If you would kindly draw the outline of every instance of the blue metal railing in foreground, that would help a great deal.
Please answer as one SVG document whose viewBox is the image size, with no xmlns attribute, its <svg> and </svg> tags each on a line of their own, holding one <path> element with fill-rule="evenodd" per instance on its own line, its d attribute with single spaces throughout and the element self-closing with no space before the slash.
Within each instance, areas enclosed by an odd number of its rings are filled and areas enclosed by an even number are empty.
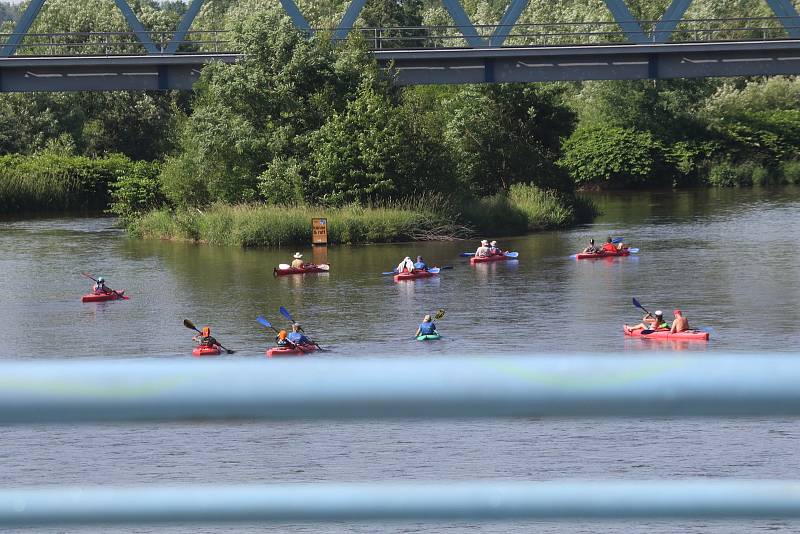
<svg viewBox="0 0 800 534">
<path fill-rule="evenodd" d="M 151 421 L 244 418 L 343 418 L 688 416 L 800 416 L 800 358 L 795 356 L 705 355 L 699 357 L 587 356 L 503 358 L 348 359 L 331 357 L 300 360 L 12 362 L 0 364 L 0 424 L 56 422 Z M 267 486 L 153 488 L 45 488 L 0 490 L 0 526 L 55 524 L 242 521 L 393 520 L 643 518 L 800 518 L 800 481 L 691 480 L 687 481 L 639 481 L 477 482 L 389 484 L 283 484 Z"/>
</svg>

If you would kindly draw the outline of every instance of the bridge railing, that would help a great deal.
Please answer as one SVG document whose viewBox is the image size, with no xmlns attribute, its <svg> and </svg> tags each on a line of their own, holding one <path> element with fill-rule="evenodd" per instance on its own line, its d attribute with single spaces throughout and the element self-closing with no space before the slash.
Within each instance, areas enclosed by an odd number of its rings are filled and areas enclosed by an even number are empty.
<svg viewBox="0 0 800 534">
<path fill-rule="evenodd" d="M 284 361 L 57 361 L 5 362 L 0 365 L 0 425 L 17 424 L 166 421 L 228 421 L 236 418 L 275 420 L 520 417 L 534 425 L 543 417 L 799 417 L 800 413 L 800 357 L 793 355 L 707 355 L 697 356 L 568 356 L 403 358 L 359 359 L 335 357 Z M 800 480 L 720 480 L 698 479 L 665 481 L 482 481 L 337 484 L 281 484 L 258 486 L 8 488 L 0 490 L 0 527 L 43 525 L 144 523 L 153 522 L 451 520 L 651 519 L 800 518 Z"/>
<path fill-rule="evenodd" d="M 615 21 L 591 21 L 587 22 L 562 22 L 503 25 L 473 25 L 480 41 L 489 46 L 494 36 L 504 35 L 504 46 L 557 46 L 628 43 L 629 34 L 621 30 Z M 678 25 L 670 37 L 673 42 L 752 40 L 771 40 L 787 38 L 791 32 L 800 31 L 800 25 L 792 17 L 752 17 L 748 18 L 720 18 L 686 19 L 671 21 L 639 21 L 643 36 L 649 41 L 656 41 L 656 24 L 673 22 Z M 135 32 L 102 32 L 0 34 L 0 45 L 14 35 L 23 39 L 15 53 L 18 56 L 130 55 L 143 55 L 147 53 Z M 393 49 L 421 49 L 459 47 L 469 47 L 461 27 L 454 25 L 442 26 L 367 28 L 359 27 L 345 28 L 347 33 L 358 32 L 372 50 Z M 170 44 L 177 45 L 177 53 L 235 53 L 229 34 L 222 30 L 190 30 L 175 44 L 175 32 L 147 32 L 160 54 L 167 53 Z M 312 31 L 325 35 L 334 35 L 336 28 L 320 28 Z"/>
</svg>

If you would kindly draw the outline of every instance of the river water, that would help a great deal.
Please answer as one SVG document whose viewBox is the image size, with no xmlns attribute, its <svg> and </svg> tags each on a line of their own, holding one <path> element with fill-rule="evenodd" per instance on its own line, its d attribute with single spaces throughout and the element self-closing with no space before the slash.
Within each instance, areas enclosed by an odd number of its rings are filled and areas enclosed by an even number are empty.
<svg viewBox="0 0 800 534">
<path fill-rule="evenodd" d="M 797 351 L 800 272 L 796 264 L 796 227 L 800 220 L 800 188 L 603 194 L 595 197 L 604 214 L 591 226 L 500 240 L 501 246 L 520 252 L 519 261 L 470 266 L 458 253 L 476 248 L 472 242 L 339 246 L 304 254 L 331 262 L 330 274 L 273 278 L 272 267 L 290 261 L 294 249 L 254 250 L 128 239 L 104 218 L 59 218 L 0 221 L 0 359 L 153 358 L 184 359 L 191 366 L 192 333 L 181 325 L 184 318 L 213 326 L 215 337 L 238 353 L 225 358 L 261 358 L 273 335 L 254 321 L 259 313 L 285 328 L 277 307 L 285 306 L 328 351 L 308 357 L 492 354 L 590 351 L 641 354 L 669 351 L 788 352 Z M 800 426 L 796 420 L 705 420 L 501 421 L 298 423 L 255 423 L 5 427 L 0 438 L 0 485 L 7 486 L 64 484 L 112 485 L 392 480 L 735 477 L 744 478 L 800 478 Z M 520 529 L 548 532 L 661 532 L 800 531 L 800 522 L 567 523 L 300 525 L 213 527 L 139 527 L 134 532 L 264 531 L 409 532 L 503 532 Z M 620 325 L 640 321 L 642 313 L 630 304 L 634 295 L 649 309 L 682 309 L 692 325 L 714 328 L 709 343 L 625 339 Z M 391 270 L 405 255 L 422 254 L 430 264 L 452 266 L 438 278 L 398 284 L 380 272 Z M 575 261 L 568 256 L 584 247 L 591 236 L 600 241 L 607 235 L 621 236 L 640 253 L 626 258 Z M 83 305 L 79 299 L 91 286 L 82 271 L 104 276 L 111 288 L 128 290 L 129 301 Z M 411 338 L 423 314 L 445 308 L 439 327 L 443 341 L 420 344 Z"/>
</svg>

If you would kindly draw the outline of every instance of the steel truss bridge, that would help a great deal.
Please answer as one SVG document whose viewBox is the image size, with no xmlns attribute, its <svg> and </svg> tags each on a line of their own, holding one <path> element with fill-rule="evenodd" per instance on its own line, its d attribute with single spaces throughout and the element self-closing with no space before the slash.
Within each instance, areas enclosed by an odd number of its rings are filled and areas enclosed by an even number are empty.
<svg viewBox="0 0 800 534">
<path fill-rule="evenodd" d="M 362 28 L 354 26 L 366 0 L 352 0 L 338 26 L 323 31 L 337 42 L 346 39 L 351 32 L 361 32 L 381 67 L 391 72 L 395 82 L 400 85 L 529 82 L 610 79 L 660 79 L 693 77 L 800 74 L 800 16 L 790 0 L 766 0 L 774 17 L 686 19 L 682 18 L 693 0 L 673 0 L 659 21 L 636 20 L 623 0 L 604 0 L 614 21 L 523 24 L 517 22 L 530 0 L 512 0 L 498 25 L 474 25 L 457 0 L 441 0 L 455 24 L 448 26 L 401 28 Z M 11 34 L 0 34 L 0 92 L 146 90 L 190 90 L 204 65 L 215 60 L 232 63 L 242 56 L 230 46 L 225 31 L 196 31 L 190 29 L 205 0 L 194 0 L 173 32 L 154 32 L 145 28 L 125 0 L 113 0 L 132 30 L 128 32 L 95 32 L 38 34 L 28 32 L 46 0 L 32 0 Z M 296 26 L 310 35 L 323 30 L 312 28 L 293 0 L 279 1 Z"/>
</svg>

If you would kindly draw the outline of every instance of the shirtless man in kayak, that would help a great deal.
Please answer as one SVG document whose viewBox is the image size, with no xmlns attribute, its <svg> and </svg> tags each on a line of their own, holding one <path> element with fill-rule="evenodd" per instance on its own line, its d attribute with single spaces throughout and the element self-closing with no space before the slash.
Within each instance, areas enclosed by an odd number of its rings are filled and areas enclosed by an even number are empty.
<svg viewBox="0 0 800 534">
<path fill-rule="evenodd" d="M 672 333 L 677 333 L 689 330 L 690 329 L 688 321 L 682 314 L 680 310 L 673 311 L 674 317 L 670 331 Z"/>
<path fill-rule="evenodd" d="M 490 256 L 490 252 L 489 243 L 486 239 L 481 241 L 481 246 L 476 250 L 475 257 L 486 257 Z"/>
</svg>

